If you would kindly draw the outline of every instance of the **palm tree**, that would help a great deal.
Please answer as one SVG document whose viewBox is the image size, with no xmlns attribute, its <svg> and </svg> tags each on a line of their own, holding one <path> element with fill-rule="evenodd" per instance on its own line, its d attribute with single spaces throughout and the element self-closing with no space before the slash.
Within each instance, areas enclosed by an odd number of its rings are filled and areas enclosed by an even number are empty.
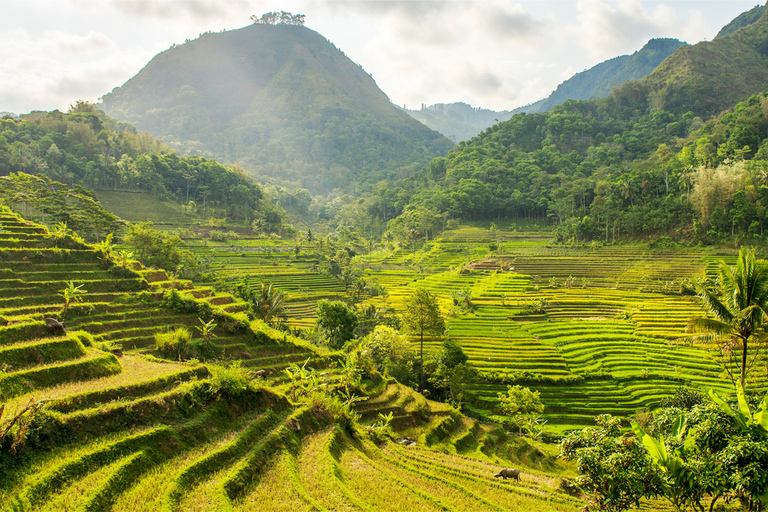
<svg viewBox="0 0 768 512">
<path fill-rule="evenodd" d="M 357 301 L 362 303 L 361 298 L 362 294 L 368 290 L 368 285 L 365 279 L 361 277 L 357 279 L 354 283 L 353 288 L 357 296 Z"/>
<path fill-rule="evenodd" d="M 698 338 L 719 341 L 724 357 L 726 353 L 735 363 L 739 369 L 741 387 L 745 387 L 746 373 L 755 359 L 754 354 L 751 361 L 748 357 L 750 343 L 760 343 L 766 339 L 765 323 L 768 319 L 768 261 L 755 259 L 754 250 L 742 248 L 739 253 L 736 265 L 732 267 L 720 262 L 718 284 L 720 295 L 704 288 L 700 291 L 700 296 L 712 317 L 692 317 L 689 321 L 686 331 L 693 333 L 702 333 Z M 740 351 L 740 361 L 735 359 Z"/>
<path fill-rule="evenodd" d="M 256 317 L 264 321 L 268 324 L 271 324 L 274 318 L 284 316 L 284 302 L 285 296 L 277 291 L 269 281 L 261 280 L 259 288 L 252 288 L 246 275 L 241 283 L 236 286 L 236 291 L 242 298 L 250 303 Z"/>
</svg>

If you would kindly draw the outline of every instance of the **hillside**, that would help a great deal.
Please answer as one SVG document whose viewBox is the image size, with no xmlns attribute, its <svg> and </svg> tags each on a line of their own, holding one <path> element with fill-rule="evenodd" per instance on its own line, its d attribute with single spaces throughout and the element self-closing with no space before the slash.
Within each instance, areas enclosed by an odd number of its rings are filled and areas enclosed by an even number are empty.
<svg viewBox="0 0 768 512">
<path fill-rule="evenodd" d="M 408 114 L 433 129 L 445 135 L 456 142 L 469 140 L 490 126 L 507 120 L 517 113 L 534 113 L 543 112 L 570 99 L 583 100 L 594 98 L 602 98 L 608 95 L 613 87 L 629 80 L 636 80 L 649 74 L 666 58 L 685 43 L 674 39 L 652 39 L 640 50 L 630 55 L 619 56 L 601 63 L 587 70 L 578 73 L 558 86 L 556 90 L 548 97 L 532 104 L 509 111 L 496 111 L 472 107 L 464 103 L 440 104 L 424 106 L 419 110 L 407 110 Z"/>
<path fill-rule="evenodd" d="M 0 256 L 3 278 L 0 336 L 0 419 L 4 424 L 22 410 L 18 427 L 0 439 L 0 501 L 14 509 L 27 511 L 80 510 L 146 511 L 169 510 L 270 510 L 573 510 L 584 502 L 563 492 L 558 474 L 572 475 L 572 469 L 554 458 L 553 448 L 536 441 L 509 438 L 503 431 L 465 417 L 449 406 L 433 402 L 396 383 L 379 378 L 358 384 L 371 395 L 353 411 L 334 394 L 342 385 L 343 373 L 333 367 L 334 356 L 259 322 L 246 320 L 243 302 L 130 262 L 121 264 L 68 236 L 59 238 L 3 208 L 1 212 Z M 191 330 L 201 319 L 217 321 L 215 344 L 220 359 L 240 358 L 241 364 L 227 366 L 162 358 L 154 343 L 171 329 Z M 75 279 L 88 290 L 64 312 L 55 291 L 65 285 L 64 279 Z M 492 476 L 512 459 L 523 470 L 520 480 L 498 481 Z M 302 364 L 312 377 L 290 381 L 285 374 Z M 62 319 L 69 331 L 46 328 L 45 317 Z M 387 442 L 395 434 L 416 439 L 416 447 Z M 389 413 L 389 429 L 378 423 Z"/>
<path fill-rule="evenodd" d="M 185 154 L 193 153 L 240 165 L 257 177 L 298 184 L 316 193 L 339 188 L 347 190 L 410 173 L 409 166 L 424 164 L 432 157 L 445 152 L 451 145 L 450 141 L 419 123 L 393 105 L 368 74 L 320 35 L 302 26 L 254 24 L 237 30 L 204 34 L 200 38 L 169 49 L 156 56 L 135 77 L 102 98 L 102 108 L 117 119 L 134 123 L 138 129 L 148 131 Z"/>
<path fill-rule="evenodd" d="M 183 205 L 206 216 L 226 217 L 231 220 L 260 219 L 271 229 L 279 228 L 285 214 L 241 168 L 224 166 L 217 162 L 196 156 L 183 157 L 147 133 L 138 133 L 132 125 L 121 123 L 94 108 L 91 104 L 79 102 L 67 112 L 36 112 L 15 118 L 0 119 L 0 175 L 37 175 L 18 187 L 24 193 L 6 192 L 8 203 L 23 205 L 22 212 L 26 212 L 27 202 L 42 213 L 41 221 L 66 222 L 84 236 L 92 236 L 93 227 L 85 233 L 81 224 L 92 223 L 98 216 L 93 208 L 86 204 L 79 209 L 87 211 L 87 215 L 74 213 L 72 200 L 66 201 L 55 197 L 56 186 L 38 193 L 29 184 L 42 179 L 73 186 L 82 197 L 94 195 L 86 190 L 116 190 L 150 194 L 158 199 L 175 202 L 178 209 Z M 18 177 L 4 183 L 23 181 Z"/>
<path fill-rule="evenodd" d="M 475 136 L 486 128 L 510 118 L 512 113 L 508 111 L 495 111 L 472 106 L 465 103 L 452 103 L 450 104 L 437 104 L 429 106 L 424 106 L 419 110 L 405 110 L 409 115 L 436 131 L 445 135 L 455 142 L 468 140 Z"/>
<path fill-rule="evenodd" d="M 629 80 L 637 80 L 648 75 L 679 48 L 687 45 L 676 39 L 660 38 L 650 40 L 642 49 L 632 54 L 613 58 L 575 75 L 558 86 L 556 90 L 545 100 L 526 107 L 513 110 L 513 113 L 525 112 L 530 113 L 543 112 L 570 99 L 579 100 L 587 100 L 593 98 L 602 98 L 608 96 L 612 88 Z"/>
<path fill-rule="evenodd" d="M 715 38 L 718 38 L 726 36 L 734 32 L 739 29 L 756 22 L 762 17 L 764 9 L 763 5 L 758 5 L 750 10 L 743 13 L 733 20 L 719 31 Z"/>
<path fill-rule="evenodd" d="M 641 80 L 614 91 L 617 101 L 631 101 L 640 95 L 644 97 L 649 107 L 680 114 L 690 111 L 704 118 L 708 118 L 768 88 L 768 18 L 764 9 L 762 16 L 755 22 L 726 35 L 716 38 L 710 42 L 701 42 L 695 45 L 683 47 L 668 58 L 652 73 Z"/>
</svg>

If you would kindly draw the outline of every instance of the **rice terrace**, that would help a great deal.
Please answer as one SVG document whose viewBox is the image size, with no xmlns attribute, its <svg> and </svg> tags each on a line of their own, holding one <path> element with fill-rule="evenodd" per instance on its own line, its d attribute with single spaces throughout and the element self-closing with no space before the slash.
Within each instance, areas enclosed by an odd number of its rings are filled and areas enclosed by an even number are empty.
<svg viewBox="0 0 768 512">
<path fill-rule="evenodd" d="M 120 73 L 95 79 L 99 61 L 123 66 L 133 58 L 120 53 L 80 67 L 63 61 L 122 47 L 88 24 L 104 15 L 96 8 L 85 17 L 82 2 L 9 2 L 9 19 L 33 19 L 24 6 L 45 4 L 60 25 L 40 19 L 45 45 L 3 17 L 0 31 L 30 38 L 7 45 L 17 61 L 0 54 L 0 512 L 580 511 L 768 511 L 768 13 L 762 4 L 724 21 L 718 18 L 741 0 L 700 2 L 685 11 L 675 2 L 586 2 L 431 2 L 427 21 L 414 2 L 346 2 L 343 10 L 318 2 L 300 3 L 336 35 L 355 29 L 355 55 L 421 70 L 393 83 L 389 67 L 383 82 L 396 89 L 406 82 L 425 96 L 442 87 L 511 102 L 584 63 L 589 40 L 611 55 L 641 32 L 666 30 L 707 19 L 722 28 L 692 45 L 660 33 L 630 53 L 595 64 L 560 84 L 548 97 L 506 110 L 439 103 L 412 110 L 394 103 L 363 66 L 306 23 L 307 15 L 282 11 L 246 16 L 250 24 L 213 33 L 211 20 L 233 20 L 243 2 L 106 2 L 137 45 L 149 18 L 168 31 L 161 43 L 171 40 L 178 23 L 207 23 L 198 37 L 165 47 L 130 79 L 93 101 L 68 97 L 75 90 L 87 97 Z M 10 113 L 29 87 L 30 102 L 66 96 L 69 108 Z M 370 39 L 396 20 L 397 46 Z M 544 62 L 554 47 L 571 56 L 566 69 Z M 61 62 L 26 53 L 25 47 L 43 48 Z M 518 44 L 542 30 L 548 44 Z M 74 19 L 88 37 L 61 32 Z M 43 59 L 50 69 L 27 75 Z M 577 24 L 592 36 L 575 37 Z"/>
</svg>

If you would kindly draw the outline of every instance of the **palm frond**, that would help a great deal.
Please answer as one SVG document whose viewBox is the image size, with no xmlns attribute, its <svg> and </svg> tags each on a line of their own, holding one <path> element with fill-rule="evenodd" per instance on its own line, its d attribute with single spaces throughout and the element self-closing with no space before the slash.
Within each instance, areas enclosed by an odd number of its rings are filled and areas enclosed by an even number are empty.
<svg viewBox="0 0 768 512">
<path fill-rule="evenodd" d="M 686 331 L 687 333 L 711 335 L 715 337 L 734 334 L 732 324 L 715 319 L 699 317 L 690 318 L 686 327 Z"/>
<path fill-rule="evenodd" d="M 724 322 L 732 322 L 735 316 L 729 307 L 721 302 L 719 298 L 712 292 L 706 289 L 703 289 L 700 295 L 707 309 L 718 319 Z"/>
</svg>

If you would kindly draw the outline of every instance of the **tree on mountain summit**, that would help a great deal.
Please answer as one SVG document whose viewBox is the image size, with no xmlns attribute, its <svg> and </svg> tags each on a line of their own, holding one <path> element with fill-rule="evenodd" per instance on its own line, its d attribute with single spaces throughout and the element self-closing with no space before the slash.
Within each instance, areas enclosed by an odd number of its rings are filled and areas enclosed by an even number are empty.
<svg viewBox="0 0 768 512">
<path fill-rule="evenodd" d="M 284 11 L 278 12 L 270 12 L 263 14 L 260 18 L 253 14 L 249 19 L 255 24 L 262 24 L 275 25 L 279 24 L 298 25 L 304 25 L 305 21 L 305 15 L 301 14 L 292 15 L 292 13 Z"/>
</svg>

